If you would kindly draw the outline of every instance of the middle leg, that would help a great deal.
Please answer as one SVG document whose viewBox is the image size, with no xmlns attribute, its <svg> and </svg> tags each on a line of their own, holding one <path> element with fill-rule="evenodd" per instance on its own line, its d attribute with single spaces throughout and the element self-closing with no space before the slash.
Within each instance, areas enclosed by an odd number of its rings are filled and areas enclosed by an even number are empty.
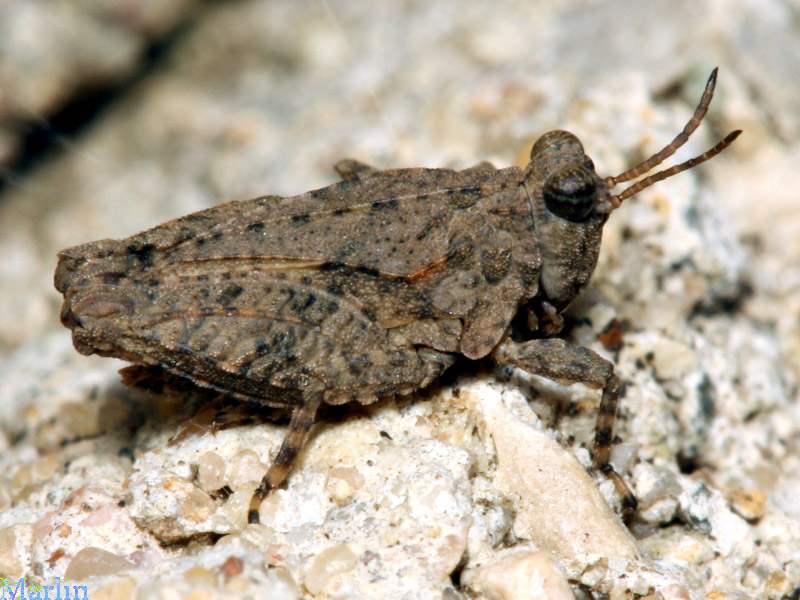
<svg viewBox="0 0 800 600">
<path fill-rule="evenodd" d="M 322 399 L 323 392 L 316 392 L 305 398 L 302 404 L 294 408 L 288 430 L 278 452 L 264 477 L 252 497 L 248 512 L 248 523 L 259 523 L 259 509 L 262 501 L 267 494 L 284 480 L 292 463 L 299 452 L 306 444 L 318 408 Z"/>
</svg>

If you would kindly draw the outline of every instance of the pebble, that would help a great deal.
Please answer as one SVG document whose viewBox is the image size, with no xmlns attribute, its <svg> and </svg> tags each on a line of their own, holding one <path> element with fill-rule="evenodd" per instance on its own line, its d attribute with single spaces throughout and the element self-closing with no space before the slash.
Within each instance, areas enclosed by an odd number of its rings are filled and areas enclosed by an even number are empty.
<svg viewBox="0 0 800 600">
<path fill-rule="evenodd" d="M 636 542 L 599 493 L 597 486 L 574 456 L 558 444 L 547 434 L 534 428 L 517 418 L 503 403 L 500 393 L 487 385 L 469 395 L 476 408 L 484 417 L 485 437 L 493 441 L 497 454 L 495 485 L 512 499 L 516 513 L 514 532 L 519 537 L 532 540 L 541 548 L 552 552 L 562 560 L 582 562 L 587 555 L 598 554 L 621 557 L 633 560 L 637 555 Z"/>
<path fill-rule="evenodd" d="M 32 527 L 27 524 L 20 524 L 0 529 L 0 576 L 17 578 L 22 577 L 26 574 L 31 559 Z"/>
<path fill-rule="evenodd" d="M 211 519 L 217 509 L 217 505 L 208 494 L 183 477 L 177 476 L 165 469 L 150 469 L 143 472 L 134 472 L 129 479 L 128 486 L 132 499 L 128 508 L 133 519 L 143 528 L 164 541 L 177 541 L 186 539 L 196 532 L 207 530 L 206 521 Z"/>
<path fill-rule="evenodd" d="M 134 566 L 131 562 L 111 552 L 95 547 L 89 547 L 81 550 L 73 557 L 65 572 L 65 578 L 79 581 L 91 577 L 114 574 L 131 568 Z"/>
<path fill-rule="evenodd" d="M 733 510 L 742 517 L 750 521 L 756 521 L 764 515 L 767 500 L 767 496 L 763 492 L 756 490 L 748 490 L 737 489 L 728 492 L 727 497 Z"/>
<path fill-rule="evenodd" d="M 316 596 L 324 592 L 328 594 L 335 593 L 330 587 L 335 576 L 351 572 L 358 562 L 358 556 L 346 545 L 340 545 L 325 549 L 315 557 L 304 579 L 304 585 L 311 594 Z"/>
<path fill-rule="evenodd" d="M 258 485 L 266 472 L 267 467 L 261 460 L 258 454 L 250 449 L 245 449 L 238 453 L 231 459 L 228 470 L 228 485 L 235 490 L 254 487 Z"/>
<path fill-rule="evenodd" d="M 197 481 L 201 488 L 209 492 L 214 492 L 222 488 L 227 483 L 226 474 L 226 464 L 224 460 L 218 453 L 211 451 L 207 451 L 201 455 L 198 461 Z"/>
<path fill-rule="evenodd" d="M 484 593 L 489 600 L 574 600 L 575 597 L 568 582 L 554 560 L 547 553 L 539 551 L 517 551 L 505 555 L 481 567 L 473 577 L 471 584 Z"/>
</svg>

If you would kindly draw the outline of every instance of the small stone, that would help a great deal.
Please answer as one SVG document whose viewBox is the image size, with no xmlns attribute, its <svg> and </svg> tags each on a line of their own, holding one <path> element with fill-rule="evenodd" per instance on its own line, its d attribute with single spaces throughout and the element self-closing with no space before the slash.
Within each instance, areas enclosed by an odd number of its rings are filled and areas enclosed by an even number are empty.
<svg viewBox="0 0 800 600">
<path fill-rule="evenodd" d="M 93 589 L 90 596 L 92 600 L 133 600 L 136 596 L 137 585 L 135 580 L 127 578 L 120 580 L 114 581 L 97 589 Z"/>
<path fill-rule="evenodd" d="M 265 549 L 270 545 L 275 543 L 276 535 L 274 530 L 260 523 L 256 524 L 248 524 L 240 534 L 241 538 L 250 542 L 260 549 Z"/>
<path fill-rule="evenodd" d="M 25 489 L 33 482 L 32 467 L 28 464 L 22 464 L 16 471 L 12 477 L 11 484 L 11 492 L 14 499 L 18 500 L 25 496 Z"/>
<path fill-rule="evenodd" d="M 197 483 L 203 489 L 209 492 L 216 491 L 226 485 L 226 465 L 224 459 L 218 454 L 212 451 L 208 451 L 201 455 L 198 461 Z"/>
<path fill-rule="evenodd" d="M 365 478 L 355 467 L 336 467 L 329 470 L 328 475 L 329 479 L 339 479 L 348 483 L 353 490 L 357 490 L 363 487 L 365 483 Z"/>
<path fill-rule="evenodd" d="M 272 584 L 272 599 L 277 600 L 301 598 L 300 589 L 289 570 L 283 567 L 273 567 L 267 573 L 267 578 Z"/>
<path fill-rule="evenodd" d="M 89 547 L 81 550 L 74 556 L 65 573 L 65 577 L 74 580 L 82 580 L 89 577 L 113 574 L 133 567 L 134 565 L 127 560 L 115 554 L 96 547 Z"/>
<path fill-rule="evenodd" d="M 17 578 L 25 576 L 30 559 L 31 545 L 33 534 L 33 528 L 29 525 L 16 525 L 0 529 L 0 576 Z"/>
<path fill-rule="evenodd" d="M 247 516 L 251 499 L 257 484 L 251 481 L 249 484 L 236 490 L 228 498 L 223 508 L 225 514 L 237 531 L 243 530 L 248 524 L 248 520 Z"/>
<path fill-rule="evenodd" d="M 569 584 L 557 565 L 546 552 L 517 551 L 481 567 L 473 580 L 473 585 L 482 591 L 489 600 L 574 600 L 574 595 Z"/>
<path fill-rule="evenodd" d="M 139 526 L 150 531 L 161 540 L 170 542 L 185 539 L 196 533 L 211 531 L 211 518 L 217 510 L 217 505 L 206 493 L 191 482 L 164 469 L 154 469 L 142 472 L 135 472 L 129 479 L 129 489 L 133 501 L 127 506 L 131 516 Z"/>
<path fill-rule="evenodd" d="M 755 521 L 759 519 L 763 516 L 766 506 L 767 497 L 765 493 L 755 490 L 748 490 L 738 489 L 730 491 L 727 495 L 728 500 L 734 512 L 749 521 Z"/>
<path fill-rule="evenodd" d="M 227 578 L 236 576 L 242 573 L 244 569 L 244 564 L 242 560 L 235 556 L 231 556 L 226 559 L 221 568 L 222 574 Z"/>
<path fill-rule="evenodd" d="M 250 590 L 251 586 L 247 578 L 240 576 L 235 576 L 226 580 L 225 585 L 225 589 L 230 592 L 236 594 L 236 597 L 245 597 L 245 595 Z M 269 599 L 271 599 L 275 597 L 270 589 Z"/>
<path fill-rule="evenodd" d="M 496 487 L 511 497 L 516 511 L 514 526 L 515 534 L 519 537 L 530 539 L 543 549 L 550 551 L 563 561 L 576 560 L 584 555 L 597 554 L 634 559 L 637 555 L 636 542 L 602 498 L 594 482 L 573 455 L 561 447 L 548 435 L 531 427 L 517 417 L 504 405 L 498 392 L 488 387 L 477 394 L 468 395 L 476 406 L 475 410 L 485 415 L 486 436 L 494 441 L 497 453 Z"/>
<path fill-rule="evenodd" d="M 98 435 L 103 432 L 99 419 L 99 411 L 95 405 L 87 403 L 71 403 L 66 405 L 61 409 L 59 419 L 63 426 L 65 426 L 70 435 L 75 438 L 87 438 Z"/>
<path fill-rule="evenodd" d="M 326 484 L 326 488 L 332 501 L 339 505 L 346 503 L 353 495 L 355 491 L 363 487 L 365 480 L 364 476 L 356 469 L 351 467 L 336 467 L 329 470 Z"/>
<path fill-rule="evenodd" d="M 598 585 L 608 574 L 608 567 L 604 564 L 591 564 L 580 576 L 580 582 L 585 586 L 590 588 Z"/>
<path fill-rule="evenodd" d="M 311 594 L 316 596 L 324 591 L 329 594 L 332 590 L 327 589 L 330 581 L 334 576 L 352 571 L 358 562 L 358 557 L 347 545 L 340 545 L 325 549 L 316 556 L 305 576 L 304 583 L 306 588 Z"/>
<path fill-rule="evenodd" d="M 636 465 L 633 472 L 637 499 L 641 508 L 646 508 L 662 500 L 676 498 L 681 493 L 682 489 L 676 478 L 675 473 L 667 468 L 643 462 Z"/>
<path fill-rule="evenodd" d="M 767 594 L 769 598 L 785 598 L 789 597 L 792 591 L 792 586 L 788 577 L 783 573 L 779 571 L 775 571 L 768 576 L 765 587 Z"/>
<path fill-rule="evenodd" d="M 638 511 L 637 516 L 644 522 L 654 525 L 660 525 L 668 523 L 673 519 L 680 505 L 676 498 L 665 498 L 655 502 L 649 506 Z"/>
<path fill-rule="evenodd" d="M 187 569 L 183 574 L 185 579 L 194 582 L 203 584 L 209 586 L 216 586 L 217 582 L 217 576 L 210 570 L 204 567 L 198 566 Z"/>
<path fill-rule="evenodd" d="M 38 482 L 45 481 L 52 477 L 60 466 L 60 462 L 58 458 L 55 454 L 45 454 L 33 464 L 32 473 L 33 479 Z"/>
<path fill-rule="evenodd" d="M 652 364 L 657 378 L 661 380 L 672 379 L 678 379 L 686 373 L 697 361 L 691 348 L 684 344 L 655 333 L 647 333 L 631 337 L 636 341 L 630 345 L 630 350 L 634 356 L 640 356 Z"/>
<path fill-rule="evenodd" d="M 616 444 L 612 447 L 610 461 L 612 465 L 617 473 L 627 473 L 636 461 L 638 450 L 638 446 L 633 443 L 624 443 Z"/>
<path fill-rule="evenodd" d="M 239 490 L 245 487 L 250 487 L 251 491 L 258 485 L 266 472 L 266 467 L 261 461 L 258 455 L 253 450 L 245 449 L 238 453 L 231 459 L 228 472 L 228 485 L 235 490 Z"/>
</svg>

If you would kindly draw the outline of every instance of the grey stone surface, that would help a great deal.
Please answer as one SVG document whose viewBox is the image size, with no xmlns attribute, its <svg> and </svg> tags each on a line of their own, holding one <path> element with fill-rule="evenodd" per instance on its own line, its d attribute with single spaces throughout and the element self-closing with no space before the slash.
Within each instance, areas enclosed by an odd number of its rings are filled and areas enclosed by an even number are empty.
<svg viewBox="0 0 800 600">
<path fill-rule="evenodd" d="M 574 588 L 614 598 L 785 598 L 800 588 L 800 411 L 796 393 L 800 361 L 800 254 L 798 76 L 797 2 L 720 0 L 705 3 L 614 0 L 607 2 L 250 2 L 212 4 L 161 65 L 115 103 L 87 131 L 0 197 L 0 575 L 45 583 L 78 572 L 97 598 L 417 598 L 506 597 L 521 578 L 555 568 Z M 522 440 L 547 435 L 560 462 L 588 466 L 598 394 L 580 386 L 566 389 L 519 373 L 461 373 L 451 386 L 361 409 L 340 422 L 322 421 L 284 489 L 267 499 L 260 526 L 245 525 L 244 513 L 254 482 L 279 444 L 286 427 L 267 423 L 214 431 L 209 425 L 217 409 L 123 389 L 116 373 L 122 362 L 78 355 L 58 322 L 59 298 L 51 284 L 57 250 L 81 242 L 130 234 L 182 214 L 229 199 L 302 192 L 334 181 L 330 165 L 346 155 L 380 166 L 468 166 L 484 158 L 503 166 L 524 160 L 530 145 L 543 131 L 561 127 L 577 133 L 602 174 L 619 172 L 669 141 L 689 117 L 709 70 L 719 64 L 721 81 L 707 121 L 676 158 L 699 154 L 733 127 L 746 131 L 730 150 L 701 168 L 661 183 L 622 206 L 606 227 L 603 251 L 591 288 L 568 311 L 577 320 L 569 338 L 613 359 L 625 384 L 614 456 L 643 504 L 630 530 L 637 551 L 603 555 L 578 544 L 570 551 L 542 547 L 529 526 L 533 491 L 495 438 L 500 414 Z M 616 516 L 619 500 L 611 484 L 590 471 L 591 483 L 609 506 L 597 514 L 628 537 Z M 60 58 L 44 38 L 28 50 L 63 65 L 79 59 L 75 46 L 62 46 Z M 614 317 L 623 327 L 623 347 L 606 351 L 597 337 Z M 537 518 L 577 521 L 581 512 L 553 502 Z M 209 495 L 221 481 L 234 491 L 224 502 Z M 520 464 L 538 456 L 532 446 Z"/>
<path fill-rule="evenodd" d="M 199 0 L 84 0 L 79 2 L 68 0 L 3 0 L 0 4 L 0 168 L 13 166 L 22 151 L 20 145 L 26 132 L 33 127 L 48 127 L 48 120 L 68 103 L 91 93 L 113 87 L 135 74 L 145 60 L 145 51 L 190 17 L 199 5 Z"/>
</svg>

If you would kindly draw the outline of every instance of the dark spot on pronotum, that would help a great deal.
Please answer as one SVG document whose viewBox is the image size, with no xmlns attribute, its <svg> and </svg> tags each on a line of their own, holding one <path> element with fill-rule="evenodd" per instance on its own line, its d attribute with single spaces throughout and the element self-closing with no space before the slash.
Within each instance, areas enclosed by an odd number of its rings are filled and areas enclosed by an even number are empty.
<svg viewBox="0 0 800 600">
<path fill-rule="evenodd" d="M 348 370 L 354 375 L 359 375 L 363 370 L 368 368 L 372 366 L 372 360 L 365 353 L 348 361 Z"/>
<path fill-rule="evenodd" d="M 345 293 L 340 283 L 332 283 L 327 286 L 326 291 L 330 294 L 336 296 L 341 296 Z"/>
<path fill-rule="evenodd" d="M 316 294 L 309 294 L 306 300 L 299 308 L 300 312 L 304 311 L 312 306 L 317 300 Z"/>
<path fill-rule="evenodd" d="M 128 255 L 144 267 L 151 266 L 153 262 L 153 251 L 156 247 L 152 244 L 141 244 L 135 243 L 128 246 L 127 249 Z"/>
<path fill-rule="evenodd" d="M 292 216 L 291 220 L 294 225 L 302 225 L 307 224 L 310 220 L 310 214 L 300 214 Z"/>
<path fill-rule="evenodd" d="M 263 222 L 252 222 L 254 223 L 250 223 L 247 227 L 248 231 L 255 232 L 260 232 L 264 230 L 265 226 Z"/>
<path fill-rule="evenodd" d="M 241 295 L 244 290 L 244 288 L 238 284 L 234 284 L 227 287 L 217 298 L 217 302 L 222 305 L 226 305 L 228 304 Z"/>
</svg>

